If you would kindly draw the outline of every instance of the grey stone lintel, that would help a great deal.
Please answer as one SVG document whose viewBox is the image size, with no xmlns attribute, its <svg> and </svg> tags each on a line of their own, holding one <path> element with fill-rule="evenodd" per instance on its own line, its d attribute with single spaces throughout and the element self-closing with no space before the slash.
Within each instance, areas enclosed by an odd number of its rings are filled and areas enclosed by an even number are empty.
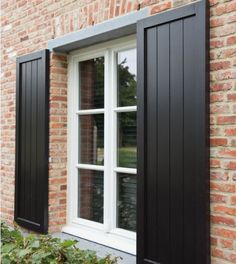
<svg viewBox="0 0 236 264">
<path fill-rule="evenodd" d="M 84 29 L 71 33 L 65 35 L 61 37 L 55 39 L 49 40 L 48 45 L 48 50 L 63 53 L 67 53 L 80 48 L 89 46 L 103 42 L 126 36 L 131 35 L 136 33 L 136 25 L 137 21 L 147 17 L 149 13 L 148 7 L 140 10 L 132 12 L 128 14 L 114 18 Z"/>
</svg>

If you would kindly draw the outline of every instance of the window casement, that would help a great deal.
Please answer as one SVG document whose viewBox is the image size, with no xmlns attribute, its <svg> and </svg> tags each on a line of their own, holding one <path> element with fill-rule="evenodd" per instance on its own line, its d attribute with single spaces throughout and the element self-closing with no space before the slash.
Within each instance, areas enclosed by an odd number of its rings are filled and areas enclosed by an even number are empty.
<svg viewBox="0 0 236 264">
<path fill-rule="evenodd" d="M 136 102 L 136 42 L 133 36 L 105 43 L 72 53 L 69 57 L 69 97 L 68 114 L 69 122 L 68 133 L 69 137 L 68 144 L 69 157 L 68 202 L 68 223 L 63 231 L 112 247 L 131 253 L 136 254 L 136 169 L 137 159 L 136 136 L 136 113 L 137 109 Z"/>
</svg>

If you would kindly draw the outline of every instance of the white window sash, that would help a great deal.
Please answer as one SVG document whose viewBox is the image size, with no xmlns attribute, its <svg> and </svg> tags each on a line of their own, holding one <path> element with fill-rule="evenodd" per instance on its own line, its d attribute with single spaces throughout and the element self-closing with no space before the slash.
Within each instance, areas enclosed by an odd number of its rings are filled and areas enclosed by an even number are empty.
<svg viewBox="0 0 236 264">
<path fill-rule="evenodd" d="M 75 230 L 76 226 L 80 230 L 91 228 L 91 230 L 96 230 L 113 239 L 117 236 L 117 241 L 122 241 L 122 237 L 126 243 L 124 248 L 121 243 L 115 247 L 135 255 L 136 233 L 118 228 L 116 223 L 117 197 L 117 190 L 116 177 L 117 173 L 121 173 L 136 174 L 138 170 L 130 168 L 123 168 L 117 167 L 117 122 L 116 118 L 118 112 L 130 112 L 138 110 L 136 106 L 117 107 L 116 103 L 117 99 L 117 93 L 116 66 L 117 68 L 116 56 L 117 52 L 129 49 L 135 48 L 136 44 L 133 37 L 129 37 L 109 44 L 109 48 L 107 48 L 107 44 L 99 45 L 97 49 L 95 48 L 84 49 L 69 56 L 68 55 L 69 65 L 68 69 L 69 73 L 68 84 L 69 89 L 68 94 L 68 184 L 67 225 L 64 230 L 68 233 L 68 230 Z M 103 224 L 84 219 L 79 218 L 77 214 L 78 210 L 78 169 L 90 169 L 104 172 L 104 222 Z M 89 114 L 104 114 L 104 166 L 89 164 L 84 164 L 78 163 L 79 144 L 78 135 L 79 130 L 78 123 L 78 116 Z M 104 70 L 104 108 L 100 109 L 79 110 L 79 62 L 99 57 L 104 56 L 105 61 Z M 98 243 L 110 245 L 106 241 L 110 240 L 105 238 L 103 243 L 100 239 Z M 83 238 L 91 239 L 84 234 Z M 90 233 L 86 231 L 82 234 Z M 130 246 L 127 245 L 129 240 Z"/>
</svg>

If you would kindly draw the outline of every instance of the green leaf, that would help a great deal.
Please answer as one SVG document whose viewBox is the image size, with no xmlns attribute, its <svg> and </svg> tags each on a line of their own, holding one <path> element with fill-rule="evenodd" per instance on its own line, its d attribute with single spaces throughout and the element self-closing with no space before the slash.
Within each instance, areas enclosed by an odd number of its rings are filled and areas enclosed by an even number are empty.
<svg viewBox="0 0 236 264">
<path fill-rule="evenodd" d="M 33 241 L 29 246 L 29 247 L 34 248 L 35 248 L 35 249 L 40 247 L 40 242 L 37 240 Z"/>
<path fill-rule="evenodd" d="M 27 248 L 25 249 L 23 249 L 18 252 L 18 257 L 20 258 L 24 257 L 30 253 L 31 253 L 31 249 Z"/>
<path fill-rule="evenodd" d="M 37 252 L 39 253 L 34 253 L 32 256 L 32 261 L 33 263 L 40 262 L 41 264 L 42 260 L 43 260 L 52 254 L 49 252 Z"/>
<path fill-rule="evenodd" d="M 72 240 L 66 240 L 60 243 L 60 245 L 61 247 L 65 248 L 70 247 L 78 243 L 76 242 L 78 241 Z"/>
<path fill-rule="evenodd" d="M 2 253 L 8 253 L 13 250 L 16 246 L 15 244 L 7 244 L 3 245 L 1 249 Z"/>
<path fill-rule="evenodd" d="M 13 262 L 11 261 L 9 256 L 1 256 L 1 264 L 10 264 Z"/>
<path fill-rule="evenodd" d="M 49 235 L 39 235 L 41 236 L 22 234 L 18 229 L 20 228 L 14 229 L 9 227 L 5 224 L 1 222 L 1 261 L 0 259 L 1 264 L 117 264 L 117 259 L 110 256 L 103 258 L 97 258 L 96 252 L 88 250 L 82 250 L 77 247 L 77 241 L 71 240 L 67 240 L 63 241 L 58 238 L 54 238 Z"/>
</svg>

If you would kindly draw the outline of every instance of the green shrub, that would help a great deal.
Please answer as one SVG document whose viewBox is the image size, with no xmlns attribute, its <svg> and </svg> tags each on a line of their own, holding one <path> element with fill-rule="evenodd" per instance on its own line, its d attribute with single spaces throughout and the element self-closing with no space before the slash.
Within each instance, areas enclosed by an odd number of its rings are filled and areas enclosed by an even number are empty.
<svg viewBox="0 0 236 264">
<path fill-rule="evenodd" d="M 86 250 L 82 250 L 77 247 L 78 242 L 73 240 L 65 240 L 63 241 L 57 238 L 53 238 L 52 236 L 48 235 L 34 235 L 32 234 L 24 236 L 16 226 L 14 229 L 10 228 L 3 223 L 1 223 L 1 263 L 4 264 L 59 264 L 63 263 L 68 264 L 117 264 L 117 258 L 113 258 L 109 255 L 102 259 L 97 257 L 95 251 Z"/>
</svg>

